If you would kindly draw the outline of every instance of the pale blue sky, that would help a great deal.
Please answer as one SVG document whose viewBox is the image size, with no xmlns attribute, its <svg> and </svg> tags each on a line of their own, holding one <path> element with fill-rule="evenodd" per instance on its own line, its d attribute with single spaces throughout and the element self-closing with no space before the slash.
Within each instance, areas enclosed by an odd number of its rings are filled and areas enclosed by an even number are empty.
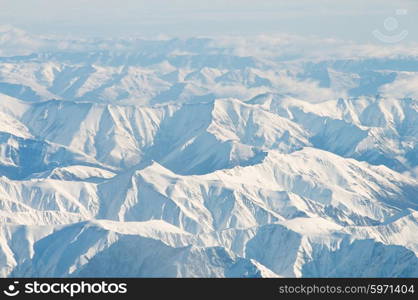
<svg viewBox="0 0 418 300">
<path fill-rule="evenodd" d="M 399 22 L 397 31 L 405 29 L 410 32 L 406 41 L 418 41 L 418 0 L 403 0 L 399 1 L 379 0 L 304 0 L 283 1 L 277 0 L 170 0 L 12 0 L 0 0 L 0 24 L 9 24 L 33 33 L 64 34 L 90 36 L 153 36 L 159 34 L 179 36 L 233 34 L 288 33 L 347 39 L 358 41 L 373 41 L 372 31 L 379 28 L 385 34 L 384 21 L 389 17 L 395 17 Z M 407 9 L 407 15 L 396 15 L 396 9 Z M 397 34 L 395 30 L 389 34 Z"/>
</svg>

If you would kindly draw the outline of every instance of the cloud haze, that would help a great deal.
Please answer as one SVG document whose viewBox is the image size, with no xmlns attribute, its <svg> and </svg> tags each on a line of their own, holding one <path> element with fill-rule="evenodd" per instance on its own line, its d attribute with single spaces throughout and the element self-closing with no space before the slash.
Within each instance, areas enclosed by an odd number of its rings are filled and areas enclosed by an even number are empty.
<svg viewBox="0 0 418 300">
<path fill-rule="evenodd" d="M 252 1 L 186 0 L 178 1 L 158 0 L 154 1 L 108 0 L 63 0 L 59 1 L 47 0 L 6 1 L 0 0 L 0 23 L 12 25 L 32 32 L 52 34 L 64 34 L 88 36 L 96 35 L 103 36 L 154 36 L 159 33 L 174 36 L 209 35 L 218 34 L 241 34 L 289 33 L 301 35 L 313 35 L 369 42 L 374 41 L 371 31 L 382 28 L 385 18 L 393 16 L 397 9 L 406 9 L 409 14 L 398 17 L 399 25 L 409 30 L 408 41 L 418 41 L 418 35 L 415 31 L 418 22 L 416 17 L 418 2 L 405 0 L 396 2 L 385 0 L 373 0 L 365 2 L 357 0 L 351 1 L 346 0 L 340 1 L 318 0 L 275 1 L 271 0 Z"/>
</svg>

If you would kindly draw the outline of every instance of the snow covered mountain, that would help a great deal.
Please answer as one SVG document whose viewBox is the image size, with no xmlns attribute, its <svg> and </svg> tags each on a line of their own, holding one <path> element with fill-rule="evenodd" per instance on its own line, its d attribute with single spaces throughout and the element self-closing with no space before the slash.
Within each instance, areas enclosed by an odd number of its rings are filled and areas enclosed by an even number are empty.
<svg viewBox="0 0 418 300">
<path fill-rule="evenodd" d="M 125 41 L 126 50 L 116 51 L 94 49 L 93 42 L 84 40 L 86 51 L 39 48 L 34 54 L 0 57 L 0 277 L 40 276 L 217 277 L 418 277 L 418 90 L 414 84 L 418 74 L 418 57 L 408 56 L 323 58 L 290 57 L 247 51 L 242 55 L 237 49 L 210 38 Z"/>
</svg>

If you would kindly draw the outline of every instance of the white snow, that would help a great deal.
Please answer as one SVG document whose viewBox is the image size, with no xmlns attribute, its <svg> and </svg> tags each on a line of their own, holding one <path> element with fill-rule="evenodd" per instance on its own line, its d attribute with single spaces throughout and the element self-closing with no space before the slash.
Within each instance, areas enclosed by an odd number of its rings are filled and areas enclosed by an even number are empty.
<svg viewBox="0 0 418 300">
<path fill-rule="evenodd" d="M 253 41 L 234 49 L 225 41 L 200 38 L 138 42 L 140 51 L 108 51 L 48 52 L 25 57 L 0 57 L 0 276 L 29 276 L 258 277 L 354 277 L 418 277 L 418 182 L 415 176 L 418 163 L 418 101 L 414 90 L 416 57 L 318 60 L 275 58 L 271 48 L 260 51 Z M 34 43 L 32 36 L 13 29 L 0 27 L 0 36 L 6 44 L 16 35 L 23 42 Z M 88 40 L 72 42 L 83 49 L 97 49 Z M 251 46 L 254 51 L 243 51 Z"/>
</svg>

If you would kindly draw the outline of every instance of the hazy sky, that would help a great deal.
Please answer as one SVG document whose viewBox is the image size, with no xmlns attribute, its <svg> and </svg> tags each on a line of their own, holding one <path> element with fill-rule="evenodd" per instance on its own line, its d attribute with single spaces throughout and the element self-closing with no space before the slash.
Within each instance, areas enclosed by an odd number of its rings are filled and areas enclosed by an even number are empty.
<svg viewBox="0 0 418 300">
<path fill-rule="evenodd" d="M 34 33 L 81 35 L 86 36 L 151 36 L 162 34 L 177 36 L 230 34 L 288 33 L 347 39 L 358 41 L 374 41 L 372 31 L 378 29 L 384 34 L 394 35 L 403 30 L 408 30 L 407 41 L 418 41 L 418 0 L 403 0 L 399 1 L 377 0 L 296 0 L 289 1 L 271 0 L 150 0 L 139 0 L 0 0 L 0 24 L 9 24 Z M 394 25 L 393 18 L 397 21 L 396 27 L 387 25 Z M 391 17 L 392 23 L 386 22 Z M 396 13 L 400 9 L 403 14 Z M 386 28 L 391 28 L 390 32 Z"/>
</svg>

